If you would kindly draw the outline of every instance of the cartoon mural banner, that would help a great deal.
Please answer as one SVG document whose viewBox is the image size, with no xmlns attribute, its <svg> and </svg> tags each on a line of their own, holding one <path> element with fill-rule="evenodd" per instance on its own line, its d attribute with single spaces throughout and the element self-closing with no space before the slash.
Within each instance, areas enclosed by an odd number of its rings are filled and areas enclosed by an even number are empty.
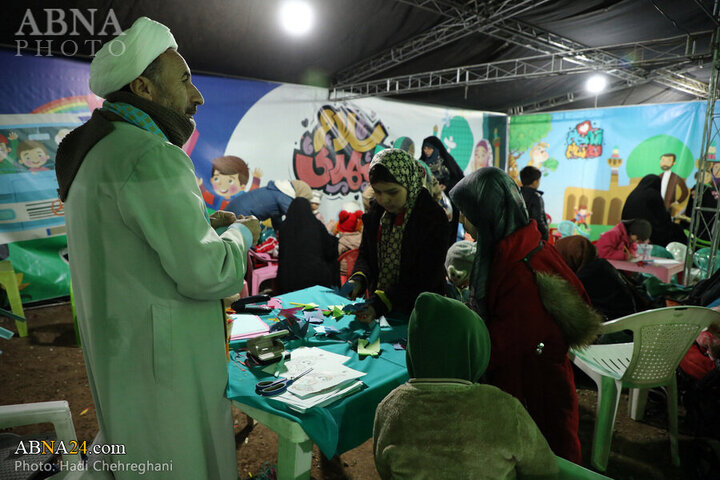
<svg viewBox="0 0 720 480">
<path fill-rule="evenodd" d="M 270 92 L 253 106 L 239 122 L 227 145 L 224 156 L 243 158 L 251 171 L 260 166 L 273 180 L 298 179 L 305 181 L 313 189 L 324 194 L 320 212 L 327 219 L 335 218 L 346 200 L 352 200 L 361 205 L 360 194 L 368 182 L 369 165 L 375 153 L 386 148 L 402 148 L 418 159 L 423 138 L 434 135 L 440 137 L 461 168 L 471 171 L 481 165 L 494 164 L 494 158 L 504 158 L 504 130 L 496 128 L 506 122 L 506 116 L 481 112 L 416 105 L 378 98 L 366 98 L 344 103 L 332 103 L 327 100 L 327 89 L 292 85 L 283 85 Z M 492 116 L 502 119 L 491 134 L 489 120 Z M 248 176 L 239 179 L 244 186 Z"/>
<path fill-rule="evenodd" d="M 486 164 L 494 164 L 505 155 L 505 115 L 407 104 L 383 99 L 362 99 L 349 103 L 328 102 L 328 90 L 320 88 L 195 75 L 193 81 L 206 98 L 195 117 L 198 127 L 184 148 L 193 161 L 199 186 L 209 209 L 224 208 L 234 198 L 250 190 L 267 186 L 269 181 L 302 179 L 318 192 L 324 193 L 321 210 L 328 220 L 335 218 L 346 200 L 353 200 L 360 204 L 360 192 L 368 180 L 368 166 L 375 152 L 388 147 L 405 148 L 418 157 L 423 138 L 432 135 L 440 137 L 461 168 L 470 170 Z M 3 160 L 0 164 L 4 209 L 0 215 L 0 260 L 8 255 L 17 271 L 23 274 L 23 301 L 35 301 L 69 294 L 69 275 L 67 264 L 62 206 L 57 199 L 57 186 L 53 169 L 57 141 L 70 129 L 87 120 L 92 110 L 101 106 L 103 101 L 88 89 L 89 63 L 53 57 L 16 56 L 11 52 L 0 50 L 0 63 L 15 74 L 3 80 L 3 87 L 9 94 L 0 97 L 0 114 L 7 114 L 0 122 L 0 154 Z M 62 120 L 49 114 L 68 113 Z"/>
<path fill-rule="evenodd" d="M 544 192 L 545 209 L 556 225 L 561 219 L 574 222 L 574 233 L 582 234 L 594 239 L 611 226 L 619 222 L 624 201 L 643 176 L 650 174 L 664 175 L 667 204 L 679 214 L 687 203 L 687 191 L 695 184 L 694 173 L 700 153 L 705 111 L 705 102 L 683 103 L 568 111 L 510 117 L 509 128 L 508 173 L 519 182 L 519 171 L 530 164 L 542 171 L 540 190 Z"/>
<path fill-rule="evenodd" d="M 81 119 L 76 115 L 68 114 L 37 113 L 25 115 L 0 115 L 0 245 L 8 245 L 6 254 L 10 257 L 14 268 L 20 274 L 21 297 L 28 300 L 63 295 L 69 288 L 69 272 L 66 254 L 65 224 L 63 206 L 58 197 L 54 163 L 57 147 L 64 136 L 81 123 Z"/>
</svg>

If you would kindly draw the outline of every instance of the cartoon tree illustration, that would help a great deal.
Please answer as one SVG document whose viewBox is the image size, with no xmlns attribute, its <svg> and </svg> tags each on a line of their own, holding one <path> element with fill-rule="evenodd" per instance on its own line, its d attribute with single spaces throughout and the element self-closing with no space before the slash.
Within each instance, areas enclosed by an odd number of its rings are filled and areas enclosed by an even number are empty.
<svg viewBox="0 0 720 480">
<path fill-rule="evenodd" d="M 453 116 L 443 127 L 440 136 L 448 151 L 454 158 L 463 171 L 469 162 L 473 152 L 474 144 L 474 138 L 469 124 L 466 118 L 459 116 Z"/>
<path fill-rule="evenodd" d="M 686 145 L 680 140 L 670 135 L 661 134 L 649 138 L 645 140 L 632 150 L 628 158 L 626 165 L 626 174 L 631 178 L 642 177 L 649 174 L 661 174 L 660 162 L 660 158 L 663 154 L 672 153 L 676 155 L 676 161 L 671 170 L 682 178 L 687 178 L 690 174 L 694 167 L 694 161 L 692 153 Z"/>
<path fill-rule="evenodd" d="M 517 165 L 516 161 L 519 157 L 536 143 L 545 137 L 551 130 L 552 126 L 551 122 L 552 114 L 538 114 L 534 115 L 512 116 L 510 119 L 508 165 L 511 167 L 515 164 L 515 168 L 510 168 L 510 172 L 517 171 Z M 512 177 L 517 181 L 519 179 Z"/>
</svg>

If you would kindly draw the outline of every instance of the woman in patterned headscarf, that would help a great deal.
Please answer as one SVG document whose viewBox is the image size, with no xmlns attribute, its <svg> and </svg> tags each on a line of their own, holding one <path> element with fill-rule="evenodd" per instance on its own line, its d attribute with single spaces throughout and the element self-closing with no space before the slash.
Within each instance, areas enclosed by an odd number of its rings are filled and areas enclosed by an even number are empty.
<svg viewBox="0 0 720 480">
<path fill-rule="evenodd" d="M 488 382 L 513 395 L 523 403 L 556 454 L 576 463 L 580 463 L 580 446 L 578 435 L 579 414 L 572 367 L 567 356 L 569 346 L 575 347 L 591 343 L 603 318 L 589 307 L 589 299 L 581 283 L 553 246 L 543 243 L 535 220 L 530 220 L 519 188 L 507 174 L 498 168 L 486 167 L 473 172 L 458 183 L 449 194 L 458 207 L 466 229 L 477 241 L 477 250 L 470 277 L 470 305 L 486 321 L 492 342 L 490 364 L 487 371 Z"/>
<path fill-rule="evenodd" d="M 389 312 L 408 315 L 412 310 L 416 298 L 423 290 L 443 294 L 445 281 L 444 262 L 447 248 L 448 224 L 444 211 L 431 197 L 428 191 L 422 187 L 422 173 L 418 164 L 409 154 L 399 149 L 388 149 L 378 153 L 370 164 L 369 179 L 375 194 L 375 203 L 363 217 L 363 234 L 358 258 L 352 275 L 348 282 L 352 287 L 350 297 L 355 298 L 367 289 L 371 294 L 363 310 L 356 312 L 356 318 L 361 321 L 368 322 Z"/>
</svg>

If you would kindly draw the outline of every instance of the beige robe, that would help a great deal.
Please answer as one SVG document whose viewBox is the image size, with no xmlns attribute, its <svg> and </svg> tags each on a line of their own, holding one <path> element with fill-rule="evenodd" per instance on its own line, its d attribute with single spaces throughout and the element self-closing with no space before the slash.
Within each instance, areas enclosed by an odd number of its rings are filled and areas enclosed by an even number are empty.
<svg viewBox="0 0 720 480">
<path fill-rule="evenodd" d="M 246 228 L 231 228 L 218 237 L 204 216 L 205 206 L 195 178 L 192 162 L 181 149 L 148 132 L 127 123 L 113 122 L 115 130 L 90 149 L 71 187 L 65 206 L 70 265 L 83 351 L 99 424 L 107 444 L 124 444 L 126 454 L 113 456 L 111 461 L 126 464 L 171 464 L 171 471 L 146 473 L 142 479 L 237 479 L 237 470 L 230 403 L 225 397 L 227 371 L 221 299 L 242 289 L 250 237 Z M 115 471 L 116 479 L 136 479 L 139 473 L 131 471 Z"/>
</svg>

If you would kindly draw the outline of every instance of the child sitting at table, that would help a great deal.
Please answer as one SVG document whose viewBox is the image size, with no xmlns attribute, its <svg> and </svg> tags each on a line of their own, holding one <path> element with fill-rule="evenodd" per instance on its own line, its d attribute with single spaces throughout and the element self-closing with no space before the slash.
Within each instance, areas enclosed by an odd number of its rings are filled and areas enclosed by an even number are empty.
<svg viewBox="0 0 720 480">
<path fill-rule="evenodd" d="M 374 425 L 374 454 L 376 467 L 382 479 L 425 479 L 448 478 L 494 479 L 519 477 L 556 478 L 558 470 L 557 461 L 546 440 L 521 403 L 510 395 L 493 386 L 477 383 L 487 367 L 490 359 L 490 337 L 483 321 L 478 315 L 460 302 L 431 293 L 422 293 L 417 299 L 408 326 L 407 365 L 410 380 L 392 391 L 377 407 Z"/>
<path fill-rule="evenodd" d="M 650 237 L 652 232 L 651 224 L 647 220 L 641 219 L 632 219 L 628 220 L 623 220 L 611 229 L 603 233 L 597 241 L 596 246 L 600 258 L 611 260 L 629 260 L 635 257 L 638 242 L 642 243 L 646 243 Z"/>
</svg>

